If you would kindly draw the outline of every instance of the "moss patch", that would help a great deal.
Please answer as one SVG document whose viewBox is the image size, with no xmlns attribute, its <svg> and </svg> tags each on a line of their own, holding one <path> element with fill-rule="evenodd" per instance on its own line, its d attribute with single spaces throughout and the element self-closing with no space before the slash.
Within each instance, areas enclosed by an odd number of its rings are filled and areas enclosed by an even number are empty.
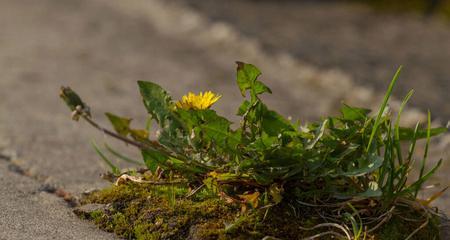
<svg viewBox="0 0 450 240">
<path fill-rule="evenodd" d="M 114 186 L 88 195 L 82 201 L 82 205 L 93 204 L 106 204 L 102 207 L 85 214 L 78 214 L 92 221 L 102 229 L 116 234 L 121 237 L 128 239 L 195 239 L 199 240 L 210 239 L 261 239 L 266 236 L 272 236 L 282 239 L 297 239 L 333 229 L 321 228 L 314 231 L 303 231 L 297 226 L 310 227 L 322 222 L 321 217 L 311 217 L 312 209 L 299 209 L 290 204 L 281 204 L 270 208 L 241 213 L 240 206 L 233 204 L 228 204 L 216 197 L 206 192 L 202 192 L 191 199 L 182 198 L 187 191 L 184 187 L 158 187 L 132 183 L 119 186 Z M 400 218 L 393 217 L 389 222 L 385 224 L 374 234 L 365 239 L 403 239 L 420 226 L 421 222 L 413 223 L 405 221 Z M 438 220 L 433 220 L 412 239 L 439 239 Z M 414 217 L 412 212 L 410 216 L 405 213 L 404 217 Z"/>
</svg>

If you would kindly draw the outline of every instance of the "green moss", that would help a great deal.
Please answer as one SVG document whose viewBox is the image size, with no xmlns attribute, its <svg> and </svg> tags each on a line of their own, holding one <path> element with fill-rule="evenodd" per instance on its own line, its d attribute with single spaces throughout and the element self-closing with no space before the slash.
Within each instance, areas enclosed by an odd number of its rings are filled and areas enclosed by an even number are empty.
<svg viewBox="0 0 450 240">
<path fill-rule="evenodd" d="M 180 198 L 187 190 L 181 187 L 173 189 L 166 187 L 153 187 L 131 184 L 115 186 L 91 194 L 82 200 L 83 204 L 95 203 L 108 204 L 109 207 L 102 210 L 96 210 L 87 215 L 96 225 L 105 230 L 127 239 L 196 239 L 200 240 L 209 239 L 260 239 L 266 236 L 275 236 L 282 239 L 297 239 L 310 236 L 313 234 L 327 230 L 323 228 L 312 231 L 302 231 L 297 226 L 310 227 L 322 222 L 320 217 L 311 217 L 311 209 L 293 209 L 292 205 L 277 205 L 267 210 L 249 211 L 243 215 L 240 210 L 240 206 L 228 204 L 211 194 L 201 193 L 191 199 Z M 404 221 L 399 218 L 393 217 L 388 223 L 383 225 L 373 237 L 373 239 L 403 239 L 420 226 L 421 222 L 413 223 Z M 418 239 L 439 239 L 434 237 L 438 236 L 438 219 L 432 219 L 429 225 L 417 234 Z M 175 203 L 171 203 L 167 194 L 169 188 L 171 193 L 177 192 Z M 412 212 L 404 217 L 414 218 L 414 212 Z"/>
<path fill-rule="evenodd" d="M 197 197 L 192 200 L 180 199 L 180 196 L 186 193 L 186 189 L 178 187 L 147 187 L 140 185 L 130 184 L 128 185 L 114 186 L 91 194 L 82 200 L 83 204 L 93 203 L 110 204 L 111 208 L 107 211 L 95 211 L 90 214 L 90 217 L 99 227 L 108 231 L 113 231 L 118 235 L 125 238 L 148 239 L 163 239 L 172 238 L 179 239 L 188 234 L 192 226 L 198 225 L 203 226 L 210 225 L 201 237 L 218 236 L 224 227 L 225 221 L 233 221 L 235 214 L 239 214 L 239 209 L 235 206 L 228 205 L 216 198 L 210 198 L 206 195 L 201 199 Z M 178 199 L 174 204 L 170 201 L 167 193 L 174 194 Z M 212 224 L 215 228 L 210 228 Z"/>
</svg>

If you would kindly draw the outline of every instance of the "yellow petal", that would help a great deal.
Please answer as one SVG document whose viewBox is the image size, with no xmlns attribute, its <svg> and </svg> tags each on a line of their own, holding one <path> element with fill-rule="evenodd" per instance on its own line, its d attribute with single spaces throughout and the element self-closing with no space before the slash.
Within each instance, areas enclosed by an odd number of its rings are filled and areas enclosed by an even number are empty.
<svg viewBox="0 0 450 240">
<path fill-rule="evenodd" d="M 208 92 L 201 92 L 197 95 L 191 92 L 184 96 L 182 98 L 180 101 L 176 102 L 175 106 L 178 108 L 185 109 L 190 110 L 188 109 L 200 110 L 207 109 L 210 107 L 222 97 L 210 91 L 206 91 Z"/>
</svg>

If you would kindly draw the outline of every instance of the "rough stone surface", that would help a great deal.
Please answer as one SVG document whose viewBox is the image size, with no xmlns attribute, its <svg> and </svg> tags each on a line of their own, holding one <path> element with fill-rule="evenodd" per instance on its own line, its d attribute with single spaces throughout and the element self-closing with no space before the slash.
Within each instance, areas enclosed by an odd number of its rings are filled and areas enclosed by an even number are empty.
<svg viewBox="0 0 450 240">
<path fill-rule="evenodd" d="M 79 220 L 66 205 L 63 200 L 51 194 L 37 191 L 40 186 L 40 184 L 31 179 L 22 176 L 8 171 L 5 162 L 0 162 L 0 238 L 1 240 L 20 239 L 87 239 L 115 239 L 114 235 L 98 230 L 95 226 L 89 223 Z"/>
</svg>

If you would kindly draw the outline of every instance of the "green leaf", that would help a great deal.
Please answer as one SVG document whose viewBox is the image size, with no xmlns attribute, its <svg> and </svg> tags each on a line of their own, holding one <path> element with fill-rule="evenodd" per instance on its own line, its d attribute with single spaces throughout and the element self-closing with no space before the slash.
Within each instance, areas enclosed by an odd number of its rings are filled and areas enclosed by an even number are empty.
<svg viewBox="0 0 450 240">
<path fill-rule="evenodd" d="M 264 106 L 265 109 L 263 111 L 261 123 L 262 130 L 271 136 L 276 136 L 280 134 L 281 132 L 286 131 L 293 131 L 294 129 L 289 121 L 275 111 L 269 110 Z"/>
<path fill-rule="evenodd" d="M 272 183 L 273 183 L 273 178 L 266 174 L 258 173 L 257 173 L 250 174 L 258 184 L 264 185 L 268 185 Z"/>
<path fill-rule="evenodd" d="M 338 176 L 356 177 L 371 173 L 375 171 L 381 167 L 384 159 L 382 157 L 375 155 L 371 155 L 366 159 L 362 159 L 358 162 L 360 166 L 356 167 L 354 167 L 348 171 L 343 172 L 343 171 L 338 172 Z"/>
<path fill-rule="evenodd" d="M 407 103 L 413 94 L 414 92 L 414 90 L 410 90 L 402 101 L 397 116 L 394 127 L 395 135 L 395 142 L 397 154 L 398 161 L 401 166 L 403 162 L 403 158 L 401 149 L 399 133 L 400 131 L 400 121 L 401 115 Z"/>
<path fill-rule="evenodd" d="M 246 175 L 242 175 L 234 173 L 220 173 L 212 172 L 208 174 L 212 176 L 213 176 L 216 180 L 224 182 L 229 181 L 237 180 L 241 180 L 249 177 Z"/>
<path fill-rule="evenodd" d="M 369 186 L 367 190 L 364 192 L 357 194 L 357 196 L 362 197 L 380 197 L 382 194 L 382 192 L 378 185 L 378 183 L 374 181 L 370 181 L 372 182 L 369 182 Z"/>
<path fill-rule="evenodd" d="M 186 176 L 192 176 L 196 174 L 204 174 L 209 171 L 211 170 L 211 169 L 202 164 L 195 161 L 184 162 L 184 161 L 171 157 L 166 161 L 165 166 L 169 168 L 176 170 Z"/>
<path fill-rule="evenodd" d="M 149 132 L 145 129 L 130 129 L 130 134 L 135 140 L 143 142 L 147 141 L 149 138 Z"/>
<path fill-rule="evenodd" d="M 248 110 L 250 106 L 250 102 L 246 100 L 244 101 L 243 101 L 238 110 L 237 115 L 240 116 L 244 116 L 244 115 Z"/>
<path fill-rule="evenodd" d="M 236 62 L 237 64 L 237 83 L 240 89 L 242 95 L 245 96 L 245 91 L 252 88 L 253 85 L 256 80 L 261 74 L 260 70 L 253 65 L 252 64 L 248 64 L 241 62 Z"/>
<path fill-rule="evenodd" d="M 121 117 L 108 112 L 104 114 L 108 117 L 108 118 L 117 133 L 125 137 L 129 134 L 136 140 L 140 141 L 144 141 L 148 140 L 149 134 L 147 130 L 143 129 L 132 129 L 130 128 L 130 124 L 132 119 L 128 118 Z"/>
<path fill-rule="evenodd" d="M 187 163 L 183 161 L 167 155 L 156 150 L 150 149 L 146 149 L 141 151 L 144 161 L 146 165 L 152 172 L 156 171 L 157 167 L 159 166 L 164 169 L 176 170 L 181 173 L 185 176 L 190 176 L 194 174 L 202 174 L 209 170 L 205 168 L 200 163 L 192 162 Z"/>
<path fill-rule="evenodd" d="M 428 125 L 427 130 L 427 135 L 423 158 L 421 162 L 421 166 L 419 176 L 419 180 L 421 179 L 424 173 L 425 169 L 426 162 L 428 157 L 428 152 L 431 139 L 431 114 L 429 110 L 428 109 L 427 120 Z M 419 186 L 416 189 L 415 196 L 417 196 L 418 192 L 420 189 L 421 185 L 417 185 Z M 440 166 L 440 163 L 439 164 Z"/>
<path fill-rule="evenodd" d="M 200 118 L 199 110 L 195 110 L 189 109 L 190 110 L 178 108 L 175 111 L 181 121 L 183 121 L 184 124 L 187 128 L 188 132 L 191 132 L 193 128 L 197 127 L 200 123 L 201 119 Z"/>
<path fill-rule="evenodd" d="M 241 140 L 240 135 L 230 129 L 231 122 L 225 118 L 219 115 L 213 110 L 208 109 L 206 110 L 189 110 L 177 109 L 177 113 L 179 114 L 180 118 L 185 124 L 188 128 L 188 130 L 191 134 L 194 131 L 196 139 L 200 137 L 202 141 L 204 141 L 206 145 L 213 143 L 222 149 L 229 149 L 235 147 L 239 144 Z"/>
<path fill-rule="evenodd" d="M 200 125 L 200 128 L 204 134 L 203 136 L 205 140 L 209 142 L 213 142 L 217 144 L 223 148 L 225 147 L 228 139 L 231 135 L 230 134 L 230 123 L 227 119 L 220 117 L 216 115 L 217 116 L 209 116 L 210 118 L 207 122 Z"/>
<path fill-rule="evenodd" d="M 127 136 L 129 134 L 130 130 L 130 124 L 132 119 L 128 118 L 121 117 L 108 112 L 105 114 L 111 123 L 113 127 L 118 134 L 123 136 Z"/>
<path fill-rule="evenodd" d="M 142 157 L 143 155 L 144 162 L 150 171 L 154 173 L 156 170 L 158 166 L 162 165 L 166 164 L 165 163 L 169 158 L 170 157 L 156 150 L 148 149 L 146 149 L 141 151 Z"/>
<path fill-rule="evenodd" d="M 246 97 L 245 96 L 246 94 L 245 95 L 246 90 L 252 90 L 252 97 L 255 95 L 261 94 L 265 92 L 267 92 L 271 93 L 271 90 L 266 85 L 259 81 L 257 81 L 257 79 L 261 74 L 260 70 L 253 65 L 252 64 L 248 64 L 241 62 L 236 62 L 237 64 L 237 83 L 240 89 L 242 96 Z"/>
<path fill-rule="evenodd" d="M 307 143 L 306 149 L 312 149 L 322 137 L 323 136 L 329 120 L 327 119 L 323 121 L 319 127 L 320 128 L 317 128 L 315 133 L 314 136 L 315 136 L 313 140 Z"/>
<path fill-rule="evenodd" d="M 370 112 L 371 110 L 363 108 L 352 107 L 348 105 L 344 104 L 343 105 L 340 110 L 342 114 L 343 119 L 346 120 L 354 121 L 355 120 L 364 120 Z"/>
<path fill-rule="evenodd" d="M 168 121 L 171 117 L 173 105 L 170 97 L 168 93 L 161 87 L 155 83 L 142 81 L 138 81 L 138 83 L 143 100 L 145 106 L 148 112 L 157 123 L 163 128 L 166 126 Z"/>
<path fill-rule="evenodd" d="M 414 139 L 414 135 L 415 129 L 409 128 L 400 127 L 399 130 L 399 139 L 402 140 L 412 140 Z M 437 128 L 431 128 L 430 130 L 430 134 L 431 138 L 433 136 L 439 135 L 443 133 L 445 133 L 449 130 L 445 127 L 439 127 Z M 416 139 L 420 139 L 427 138 L 427 129 L 423 130 L 418 129 L 415 137 Z"/>
<path fill-rule="evenodd" d="M 256 94 L 258 95 L 266 92 L 271 93 L 272 93 L 271 89 L 261 82 L 259 81 L 255 81 L 254 86 L 253 85 Z"/>
</svg>

